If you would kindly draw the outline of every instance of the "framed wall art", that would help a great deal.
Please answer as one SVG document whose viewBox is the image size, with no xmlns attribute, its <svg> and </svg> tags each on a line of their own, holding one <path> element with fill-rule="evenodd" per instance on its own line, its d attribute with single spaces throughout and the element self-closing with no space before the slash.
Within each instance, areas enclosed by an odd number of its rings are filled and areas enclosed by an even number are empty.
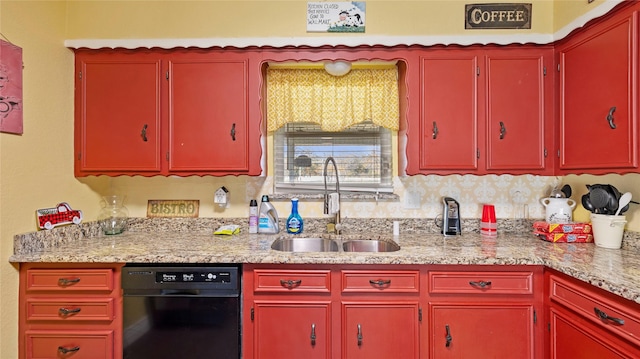
<svg viewBox="0 0 640 359">
<path fill-rule="evenodd" d="M 365 33 L 365 21 L 366 5 L 364 1 L 338 2 L 327 1 L 325 2 L 307 2 L 307 32 L 340 32 Z"/>
<path fill-rule="evenodd" d="M 0 39 L 0 132 L 19 134 L 23 134 L 22 88 L 22 49 L 19 47 L 7 41 Z"/>
</svg>

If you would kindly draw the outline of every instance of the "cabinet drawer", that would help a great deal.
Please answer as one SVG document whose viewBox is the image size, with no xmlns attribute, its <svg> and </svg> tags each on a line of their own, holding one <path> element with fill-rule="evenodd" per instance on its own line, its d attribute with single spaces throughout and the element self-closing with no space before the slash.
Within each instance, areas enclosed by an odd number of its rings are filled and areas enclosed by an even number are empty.
<svg viewBox="0 0 640 359">
<path fill-rule="evenodd" d="M 254 292 L 292 292 L 290 291 L 300 292 L 329 293 L 331 289 L 330 279 L 331 275 L 330 270 L 263 270 L 257 269 L 253 271 L 254 275 Z"/>
<path fill-rule="evenodd" d="M 533 294 L 533 272 L 524 271 L 522 272 L 494 272 L 488 271 L 466 272 L 443 272 L 433 271 L 428 274 L 429 288 L 430 294 L 474 294 L 493 295 L 516 294 L 529 295 Z"/>
<path fill-rule="evenodd" d="M 549 283 L 550 285 L 550 299 L 555 302 L 559 303 L 576 312 L 597 325 L 639 345 L 640 345 L 640 311 L 629 306 L 625 306 L 598 294 L 587 287 L 579 285 L 555 276 L 551 275 Z"/>
<path fill-rule="evenodd" d="M 381 292 L 392 293 L 419 293 L 419 271 L 364 271 L 356 270 L 354 271 L 342 270 L 342 292 L 373 292 L 377 293 Z"/>
<path fill-rule="evenodd" d="M 79 269 L 75 270 L 71 269 L 29 269 L 27 272 L 27 282 L 26 287 L 27 291 L 72 291 L 102 291 L 111 292 L 114 287 L 114 277 L 113 270 L 109 269 Z"/>
<path fill-rule="evenodd" d="M 66 322 L 87 321 L 112 321 L 114 317 L 114 298 L 85 299 L 57 298 L 53 299 L 29 298 L 26 301 L 26 313 L 27 321 L 62 321 Z"/>
<path fill-rule="evenodd" d="M 26 358 L 31 359 L 71 358 L 76 359 L 110 359 L 114 358 L 114 335 L 112 331 L 91 331 L 93 330 L 68 332 L 69 331 L 39 330 L 25 332 Z"/>
</svg>

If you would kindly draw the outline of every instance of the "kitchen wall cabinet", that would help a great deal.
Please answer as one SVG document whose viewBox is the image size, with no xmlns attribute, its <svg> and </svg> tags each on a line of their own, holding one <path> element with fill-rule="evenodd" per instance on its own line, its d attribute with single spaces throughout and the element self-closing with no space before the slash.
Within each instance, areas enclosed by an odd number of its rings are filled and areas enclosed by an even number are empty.
<svg viewBox="0 0 640 359">
<path fill-rule="evenodd" d="M 408 151 L 409 155 L 416 154 L 419 159 L 418 172 L 464 171 L 473 172 L 479 171 L 479 160 L 478 156 L 480 131 L 479 86 L 478 71 L 481 59 L 477 51 L 457 50 L 436 50 L 427 52 L 421 57 L 420 70 L 421 89 L 420 100 L 421 111 L 418 126 L 418 151 Z M 409 163 L 413 162 L 410 156 Z"/>
<path fill-rule="evenodd" d="M 440 174 L 463 173 L 473 174 L 502 173 L 518 174 L 522 173 L 549 174 L 553 172 L 552 159 L 548 154 L 553 147 L 553 80 L 547 69 L 553 62 L 553 51 L 551 47 L 537 46 L 526 47 L 514 46 L 509 48 L 486 46 L 462 48 L 426 49 L 420 54 L 420 92 L 417 96 L 420 101 L 420 115 L 410 119 L 407 135 L 408 174 Z"/>
<path fill-rule="evenodd" d="M 98 175 L 219 175 L 238 174 L 257 175 L 261 173 L 260 121 L 258 93 L 259 70 L 257 65 L 251 67 L 253 52 L 242 52 L 207 50 L 76 50 L 76 105 L 75 176 Z"/>
<path fill-rule="evenodd" d="M 122 358 L 122 302 L 120 294 L 120 265 L 23 264 L 20 269 L 19 316 L 19 356 L 24 359 L 49 358 L 102 358 L 107 359 Z"/>
<path fill-rule="evenodd" d="M 542 356 L 543 341 L 541 340 L 543 324 L 537 321 L 538 312 L 542 313 L 542 298 L 538 289 L 542 289 L 541 272 L 539 268 L 509 268 L 508 271 L 478 270 L 473 269 L 462 271 L 453 267 L 443 267 L 429 271 L 429 308 L 428 313 L 430 358 L 445 358 L 488 357 L 501 358 L 511 357 L 524 358 L 536 358 Z"/>
<path fill-rule="evenodd" d="M 553 170 L 552 153 L 554 147 L 553 140 L 553 88 L 554 82 L 551 73 L 553 54 L 551 48 L 516 49 L 499 49 L 488 51 L 485 56 L 486 88 L 486 142 L 485 146 L 486 158 L 486 171 L 492 173 L 526 173 L 551 174 Z"/>
<path fill-rule="evenodd" d="M 328 266 L 284 266 L 246 265 L 244 269 L 244 297 L 243 346 L 244 358 L 366 358 L 370 359 L 395 357 L 410 358 L 419 358 L 420 342 L 420 270 L 376 270 L 356 266 L 354 270 Z"/>
<path fill-rule="evenodd" d="M 545 279 L 549 313 L 550 346 L 550 358 L 567 358 L 571 357 L 598 358 L 637 358 L 640 351 L 640 309 L 638 304 L 622 299 L 593 286 L 548 269 L 545 274 Z"/>
<path fill-rule="evenodd" d="M 638 15 L 632 8 L 591 24 L 581 31 L 564 39 L 556 48 L 559 64 L 559 158 L 558 165 L 560 174 L 577 173 L 599 174 L 609 172 L 627 172 L 636 170 L 638 166 L 638 115 L 637 111 L 638 93 Z"/>
</svg>

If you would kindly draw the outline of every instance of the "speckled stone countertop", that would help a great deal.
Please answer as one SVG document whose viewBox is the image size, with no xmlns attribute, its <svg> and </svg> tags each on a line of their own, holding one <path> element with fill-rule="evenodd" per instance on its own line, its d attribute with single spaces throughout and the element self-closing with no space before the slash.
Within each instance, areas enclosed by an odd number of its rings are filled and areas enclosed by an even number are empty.
<svg viewBox="0 0 640 359">
<path fill-rule="evenodd" d="M 384 253 L 358 253 L 336 252 L 291 253 L 272 250 L 270 246 L 275 239 L 284 235 L 247 234 L 246 228 L 242 228 L 241 233 L 233 236 L 214 235 L 213 231 L 221 225 L 233 223 L 232 220 L 199 219 L 195 220 L 165 220 L 131 219 L 127 231 L 119 235 L 103 236 L 95 223 L 63 227 L 52 230 L 16 235 L 14 239 L 14 253 L 9 262 L 128 263 L 266 263 L 289 264 L 447 264 L 470 265 L 544 265 L 640 304 L 640 250 L 636 234 L 625 234 L 623 249 L 604 249 L 591 244 L 550 243 L 537 238 L 523 227 L 519 230 L 513 223 L 499 223 L 499 236 L 485 238 L 475 231 L 469 231 L 454 237 L 445 237 L 429 226 L 427 220 L 402 220 L 401 235 L 394 238 L 391 231 L 393 219 L 379 220 L 357 229 L 347 223 L 343 236 L 321 234 L 339 240 L 357 238 L 397 240 L 401 247 L 400 251 Z M 323 223 L 305 223 L 305 235 L 322 232 Z M 465 220 L 464 228 L 478 228 L 472 221 Z"/>
</svg>

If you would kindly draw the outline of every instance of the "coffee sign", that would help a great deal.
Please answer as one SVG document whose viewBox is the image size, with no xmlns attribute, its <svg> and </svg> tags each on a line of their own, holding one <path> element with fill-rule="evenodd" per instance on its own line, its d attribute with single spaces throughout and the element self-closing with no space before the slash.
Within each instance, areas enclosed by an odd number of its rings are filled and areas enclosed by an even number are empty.
<svg viewBox="0 0 640 359">
<path fill-rule="evenodd" d="M 469 4 L 465 5 L 465 12 L 466 16 L 465 23 L 465 29 L 531 29 L 531 4 L 517 3 L 508 4 L 504 3 L 494 3 L 492 4 Z"/>
</svg>

